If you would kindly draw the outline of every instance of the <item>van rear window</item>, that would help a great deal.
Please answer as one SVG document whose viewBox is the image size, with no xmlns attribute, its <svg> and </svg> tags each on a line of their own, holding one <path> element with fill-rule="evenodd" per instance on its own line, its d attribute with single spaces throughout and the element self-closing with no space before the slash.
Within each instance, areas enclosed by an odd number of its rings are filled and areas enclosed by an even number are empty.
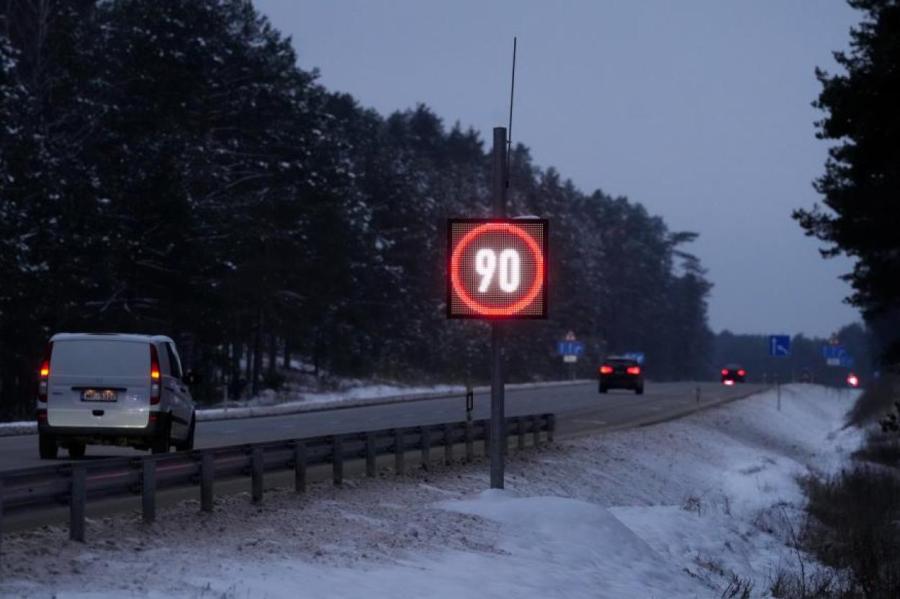
<svg viewBox="0 0 900 599">
<path fill-rule="evenodd" d="M 149 375 L 150 367 L 150 345 L 146 343 L 106 340 L 70 340 L 54 342 L 51 359 L 51 376 L 62 375 L 87 376 L 142 376 Z"/>
</svg>

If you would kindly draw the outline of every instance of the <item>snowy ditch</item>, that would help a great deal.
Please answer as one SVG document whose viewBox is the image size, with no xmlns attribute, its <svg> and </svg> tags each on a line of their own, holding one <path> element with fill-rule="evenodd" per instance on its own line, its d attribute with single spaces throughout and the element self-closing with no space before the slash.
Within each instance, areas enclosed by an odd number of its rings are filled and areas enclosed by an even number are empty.
<svg viewBox="0 0 900 599">
<path fill-rule="evenodd" d="M 139 512 L 88 520 L 88 544 L 69 542 L 65 528 L 51 527 L 3 536 L 0 564 L 0 595 L 74 597 L 312 597 L 531 597 L 543 599 L 617 597 L 718 597 L 737 577 L 753 585 L 752 597 L 765 596 L 779 570 L 796 570 L 800 558 L 808 569 L 817 567 L 813 559 L 789 547 L 791 529 L 805 504 L 798 477 L 839 469 L 862 438 L 856 429 L 842 429 L 843 417 L 856 396 L 815 386 L 795 385 L 783 389 L 782 411 L 777 410 L 774 392 L 761 394 L 672 422 L 557 443 L 544 449 L 510 453 L 506 491 L 489 491 L 486 462 L 412 471 L 400 479 L 386 471 L 374 480 L 347 480 L 341 489 L 318 483 L 301 497 L 287 490 L 269 491 L 262 506 L 251 505 L 246 494 L 219 498 L 212 514 L 201 514 L 196 500 L 159 511 L 157 524 L 142 526 Z"/>
</svg>

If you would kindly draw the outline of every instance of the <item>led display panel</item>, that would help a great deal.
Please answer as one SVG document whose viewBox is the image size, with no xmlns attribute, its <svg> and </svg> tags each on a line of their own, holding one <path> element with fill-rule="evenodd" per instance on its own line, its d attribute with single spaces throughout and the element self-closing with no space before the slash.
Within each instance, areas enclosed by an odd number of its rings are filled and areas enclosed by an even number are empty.
<svg viewBox="0 0 900 599">
<path fill-rule="evenodd" d="M 448 318 L 505 319 L 539 319 L 547 317 L 547 220 L 528 218 L 524 219 L 449 219 L 448 224 L 447 301 Z"/>
</svg>

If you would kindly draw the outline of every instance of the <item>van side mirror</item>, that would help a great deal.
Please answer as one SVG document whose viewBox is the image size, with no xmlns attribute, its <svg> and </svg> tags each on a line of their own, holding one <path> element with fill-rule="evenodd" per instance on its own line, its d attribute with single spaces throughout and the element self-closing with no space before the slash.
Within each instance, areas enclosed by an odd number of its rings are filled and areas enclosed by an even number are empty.
<svg viewBox="0 0 900 599">
<path fill-rule="evenodd" d="M 192 386 L 200 384 L 201 378 L 199 374 L 192 370 L 188 370 L 184 375 L 183 380 L 188 385 Z"/>
</svg>

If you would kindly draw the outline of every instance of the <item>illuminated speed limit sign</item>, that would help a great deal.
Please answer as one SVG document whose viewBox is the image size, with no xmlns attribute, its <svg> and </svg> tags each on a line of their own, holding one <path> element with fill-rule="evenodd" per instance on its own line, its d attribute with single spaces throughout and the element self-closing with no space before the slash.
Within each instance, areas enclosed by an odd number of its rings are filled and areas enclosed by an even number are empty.
<svg viewBox="0 0 900 599">
<path fill-rule="evenodd" d="M 514 319 L 521 318 L 547 318 L 546 293 L 547 271 L 547 221 L 543 219 L 452 219 L 448 221 L 448 261 L 447 294 L 448 318 Z"/>
</svg>

